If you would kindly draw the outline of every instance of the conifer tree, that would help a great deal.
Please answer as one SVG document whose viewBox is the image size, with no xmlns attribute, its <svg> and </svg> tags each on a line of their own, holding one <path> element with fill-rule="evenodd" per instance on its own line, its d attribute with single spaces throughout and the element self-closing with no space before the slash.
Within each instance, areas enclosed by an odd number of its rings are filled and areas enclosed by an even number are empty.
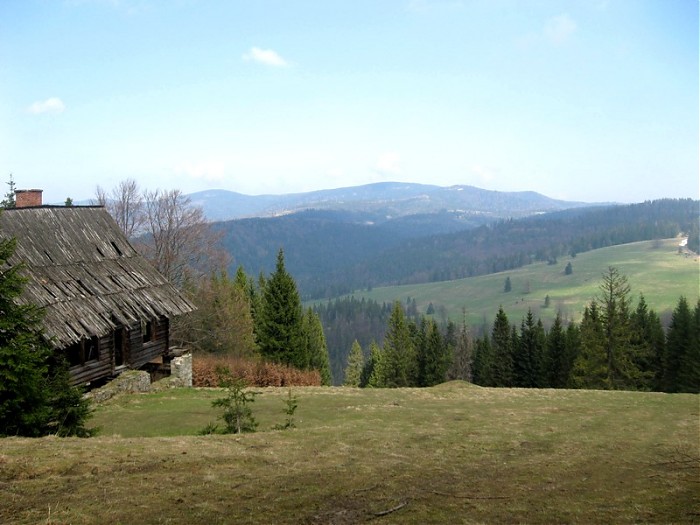
<svg viewBox="0 0 700 525">
<path fill-rule="evenodd" d="M 473 382 L 481 386 L 493 386 L 494 383 L 492 371 L 493 367 L 493 350 L 487 333 L 481 338 L 477 339 L 474 350 L 474 356 L 472 372 Z"/>
<path fill-rule="evenodd" d="M 639 371 L 637 384 L 633 386 L 638 390 L 648 391 L 659 388 L 662 369 L 662 362 L 665 349 L 665 337 L 660 320 L 654 311 L 648 308 L 644 296 L 641 294 L 637 307 L 630 317 L 630 341 L 633 364 Z"/>
<path fill-rule="evenodd" d="M 296 284 L 285 268 L 283 250 L 279 249 L 276 268 L 268 280 L 260 279 L 264 284 L 262 301 L 260 314 L 257 319 L 257 334 L 260 352 L 262 356 L 270 360 L 303 369 L 307 367 L 309 362 L 302 330 L 302 307 Z"/>
<path fill-rule="evenodd" d="M 370 352 L 369 359 L 366 361 L 362 376 L 361 386 L 365 386 L 375 388 L 380 388 L 385 386 L 383 376 L 383 351 L 375 341 L 370 342 Z"/>
<path fill-rule="evenodd" d="M 510 277 L 508 276 L 505 281 L 504 286 L 504 293 L 508 293 L 511 292 L 512 288 L 512 285 Z"/>
<path fill-rule="evenodd" d="M 584 310 L 583 318 L 580 327 L 581 347 L 572 371 L 572 386 L 576 388 L 593 389 L 610 389 L 608 369 L 608 364 L 606 356 L 603 327 L 596 302 L 592 302 Z"/>
<path fill-rule="evenodd" d="M 19 304 L 15 301 L 22 293 L 25 280 L 20 274 L 22 265 L 6 266 L 7 262 L 14 252 L 16 244 L 15 239 L 0 239 L 0 331 L 0 435 L 17 435 L 33 437 L 51 433 L 61 436 L 73 436 L 86 437 L 95 432 L 86 428 L 85 424 L 90 414 L 88 401 L 83 398 L 80 391 L 71 385 L 67 366 L 63 360 L 56 356 L 44 337 L 41 327 L 42 311 L 32 304 Z"/>
<path fill-rule="evenodd" d="M 4 196 L 3 200 L 0 203 L 0 209 L 7 209 L 15 207 L 15 191 L 16 187 L 13 179 L 13 175 L 10 173 L 9 180 L 6 184 L 8 185 L 8 190 Z"/>
<path fill-rule="evenodd" d="M 544 342 L 541 324 L 535 323 L 532 311 L 528 309 L 528 314 L 521 324 L 520 338 L 514 352 L 514 386 L 528 388 L 535 388 L 541 385 L 540 373 Z"/>
<path fill-rule="evenodd" d="M 355 387 L 359 387 L 361 384 L 362 374 L 365 363 L 363 352 L 359 343 L 356 339 L 352 345 L 348 358 L 348 362 L 345 371 L 344 386 Z"/>
<path fill-rule="evenodd" d="M 309 307 L 303 317 L 302 329 L 306 344 L 306 354 L 308 358 L 308 369 L 317 370 L 320 374 L 323 385 L 327 386 L 331 385 L 332 381 L 329 356 L 322 324 L 318 315 Z"/>
<path fill-rule="evenodd" d="M 568 378 L 566 384 L 566 388 L 573 387 L 573 373 L 574 365 L 581 352 L 581 331 L 579 326 L 575 323 L 569 323 L 566 329 L 566 358 L 565 365 L 568 372 Z"/>
<path fill-rule="evenodd" d="M 700 391 L 700 346 L 698 342 L 698 330 L 697 326 L 698 308 L 691 314 L 686 297 L 681 297 L 673 312 L 671 321 L 666 338 L 666 354 L 663 387 L 665 392 L 691 392 L 695 393 Z"/>
<path fill-rule="evenodd" d="M 601 294 L 598 300 L 600 311 L 600 318 L 604 332 L 604 347 L 607 363 L 607 382 L 611 388 L 616 389 L 633 388 L 638 381 L 639 371 L 635 366 L 631 355 L 630 342 L 631 333 L 629 323 L 630 318 L 629 305 L 630 288 L 626 276 L 620 274 L 618 269 L 614 267 L 609 267 L 600 286 Z"/>
<path fill-rule="evenodd" d="M 491 363 L 491 372 L 492 386 L 501 387 L 509 387 L 513 386 L 513 334 L 506 314 L 501 306 L 496 316 L 492 330 L 491 343 L 493 350 L 493 359 Z"/>
<path fill-rule="evenodd" d="M 422 344 L 418 352 L 418 366 L 419 370 L 418 379 L 418 386 L 432 386 L 444 382 L 450 361 L 449 349 L 438 328 L 437 323 L 433 320 L 429 320 L 423 326 L 423 336 L 421 339 Z"/>
<path fill-rule="evenodd" d="M 564 388 L 567 386 L 570 373 L 571 364 L 568 363 L 566 337 L 562 322 L 561 313 L 558 312 L 553 323 L 552 327 L 547 335 L 543 368 L 543 373 L 545 380 L 543 386 L 551 388 Z"/>
<path fill-rule="evenodd" d="M 392 388 L 414 386 L 417 373 L 416 352 L 408 323 L 401 305 L 397 300 L 394 305 L 385 338 L 381 361 L 381 386 Z"/>
</svg>

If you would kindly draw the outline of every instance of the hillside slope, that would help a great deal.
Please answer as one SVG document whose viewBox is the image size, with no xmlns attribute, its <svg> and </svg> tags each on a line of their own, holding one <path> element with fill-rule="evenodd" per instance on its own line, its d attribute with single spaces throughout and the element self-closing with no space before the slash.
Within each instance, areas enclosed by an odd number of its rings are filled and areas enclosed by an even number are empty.
<svg viewBox="0 0 700 525">
<path fill-rule="evenodd" d="M 489 328 L 498 309 L 501 305 L 511 321 L 518 323 L 530 309 L 548 325 L 560 310 L 566 319 L 580 321 L 584 306 L 598 294 L 602 275 L 609 266 L 615 266 L 628 278 L 632 291 L 632 302 L 636 305 L 640 293 L 644 295 L 647 304 L 664 318 L 668 317 L 682 294 L 693 305 L 700 297 L 700 267 L 697 255 L 678 252 L 679 238 L 645 241 L 597 249 L 561 259 L 554 265 L 543 262 L 508 271 L 451 281 L 375 288 L 370 291 L 359 291 L 352 294 L 357 298 L 371 299 L 380 303 L 385 302 L 415 300 L 419 312 L 425 313 L 430 303 L 435 307 L 438 318 L 445 315 L 460 324 L 464 310 L 468 324 L 477 327 L 486 324 Z M 505 277 L 511 278 L 512 292 L 504 292 Z M 567 276 L 564 269 L 570 262 L 573 272 Z M 544 306 L 549 295 L 549 307 Z"/>
</svg>

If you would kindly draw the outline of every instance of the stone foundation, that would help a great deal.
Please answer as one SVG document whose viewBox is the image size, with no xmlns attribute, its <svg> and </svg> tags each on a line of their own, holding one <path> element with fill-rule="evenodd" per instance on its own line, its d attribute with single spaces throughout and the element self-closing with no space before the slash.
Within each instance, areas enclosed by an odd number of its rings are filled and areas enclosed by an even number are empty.
<svg viewBox="0 0 700 525">
<path fill-rule="evenodd" d="M 173 386 L 192 387 L 193 383 L 192 360 L 192 355 L 188 353 L 172 359 L 170 364 L 171 380 Z"/>
<path fill-rule="evenodd" d="M 91 391 L 85 395 L 94 402 L 103 402 L 113 397 L 118 394 L 126 392 L 130 393 L 143 392 L 148 392 L 151 388 L 150 374 L 145 371 L 131 370 L 123 373 L 102 387 Z"/>
</svg>

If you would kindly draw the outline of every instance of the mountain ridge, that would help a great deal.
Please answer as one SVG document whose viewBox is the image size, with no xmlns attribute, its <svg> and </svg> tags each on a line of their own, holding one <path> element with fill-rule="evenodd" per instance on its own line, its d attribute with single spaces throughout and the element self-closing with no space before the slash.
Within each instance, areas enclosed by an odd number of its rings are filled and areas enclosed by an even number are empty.
<svg viewBox="0 0 700 525">
<path fill-rule="evenodd" d="M 517 217 L 565 209 L 583 207 L 599 204 L 555 199 L 533 191 L 504 192 L 484 189 L 468 185 L 443 186 L 389 181 L 331 189 L 316 190 L 302 193 L 250 195 L 222 189 L 205 190 L 188 194 L 192 205 L 201 207 L 209 221 L 219 221 L 257 217 L 273 217 L 312 209 L 323 210 L 345 210 L 367 212 L 389 219 L 411 215 L 447 211 L 489 215 L 493 218 Z"/>
</svg>

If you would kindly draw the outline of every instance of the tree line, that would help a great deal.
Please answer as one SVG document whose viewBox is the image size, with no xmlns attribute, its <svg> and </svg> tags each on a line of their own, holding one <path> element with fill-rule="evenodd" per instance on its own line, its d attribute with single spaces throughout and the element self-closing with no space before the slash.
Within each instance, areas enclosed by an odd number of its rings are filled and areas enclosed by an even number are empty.
<svg viewBox="0 0 700 525">
<path fill-rule="evenodd" d="M 633 309 L 630 288 L 626 278 L 611 266 L 602 277 L 598 297 L 587 305 L 581 323 L 567 323 L 558 315 L 549 330 L 530 312 L 517 324 L 511 323 L 501 307 L 497 313 L 490 331 L 479 337 L 474 337 L 465 322 L 459 327 L 451 321 L 440 327 L 434 319 L 424 317 L 418 321 L 409 319 L 401 302 L 394 303 L 382 347 L 372 341 L 364 352 L 358 340 L 353 342 L 346 362 L 344 385 L 364 387 L 382 387 L 429 386 L 453 379 L 459 379 L 490 387 L 607 389 L 676 392 L 700 392 L 700 301 L 692 309 L 684 297 L 680 297 L 672 315 L 669 327 L 665 332 L 659 317 L 646 303 L 642 295 Z"/>
</svg>

